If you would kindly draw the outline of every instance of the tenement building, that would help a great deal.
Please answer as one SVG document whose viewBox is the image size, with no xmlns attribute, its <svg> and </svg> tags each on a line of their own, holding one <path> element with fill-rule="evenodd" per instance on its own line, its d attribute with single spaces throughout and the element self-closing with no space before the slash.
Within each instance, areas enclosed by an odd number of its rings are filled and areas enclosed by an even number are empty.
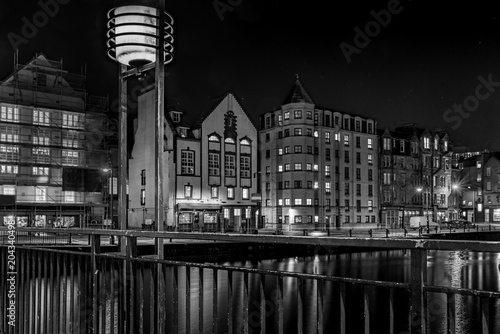
<svg viewBox="0 0 500 334">
<path fill-rule="evenodd" d="M 168 142 L 173 143 L 171 148 L 164 148 L 164 208 L 166 228 L 182 231 L 244 231 L 258 228 L 258 202 L 252 200 L 252 194 L 257 193 L 258 157 L 257 129 L 233 93 L 229 93 L 216 100 L 202 115 L 192 127 L 183 121 L 184 112 L 178 108 L 170 109 L 166 116 L 165 132 Z M 139 98 L 139 110 L 134 145 L 130 162 L 130 193 L 129 226 L 139 226 L 154 218 L 154 135 L 150 129 L 154 128 L 154 94 L 146 92 Z"/>
<path fill-rule="evenodd" d="M 416 127 L 413 123 L 398 127 L 393 131 L 385 130 L 380 132 L 380 157 L 381 207 L 381 222 L 383 226 L 392 228 L 399 227 L 407 227 L 410 216 L 423 215 L 429 215 L 430 220 L 444 221 L 457 218 L 458 212 L 452 208 L 454 199 L 452 191 L 453 185 L 452 154 L 449 136 L 443 129 L 437 129 L 433 131 Z"/>
<path fill-rule="evenodd" d="M 377 122 L 371 119 L 317 106 L 306 91 L 297 77 L 290 91 L 279 109 L 264 113 L 260 118 L 261 124 L 259 135 L 262 206 L 262 220 L 267 228 L 288 230 L 337 228 L 359 223 L 378 223 L 378 155 Z"/>
<path fill-rule="evenodd" d="M 62 66 L 62 61 L 48 60 L 42 53 L 26 64 L 20 65 L 15 58 L 14 73 L 0 83 L 0 192 L 1 220 L 4 225 L 14 221 L 20 226 L 82 226 L 101 223 L 106 214 L 107 205 L 103 201 L 102 187 L 106 176 L 102 169 L 110 167 L 108 151 L 105 146 L 109 134 L 106 114 L 107 106 L 107 98 L 90 96 L 85 89 L 86 76 L 68 73 Z"/>
</svg>

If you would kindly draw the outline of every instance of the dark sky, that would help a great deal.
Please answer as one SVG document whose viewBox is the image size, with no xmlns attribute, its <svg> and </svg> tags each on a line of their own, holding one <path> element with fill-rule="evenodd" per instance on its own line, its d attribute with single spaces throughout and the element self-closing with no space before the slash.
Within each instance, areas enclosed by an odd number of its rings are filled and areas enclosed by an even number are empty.
<svg viewBox="0 0 500 334">
<path fill-rule="evenodd" d="M 168 104 L 181 104 L 188 121 L 196 119 L 214 99 L 231 90 L 239 97 L 248 113 L 255 117 L 280 105 L 298 73 L 303 84 L 315 102 L 321 106 L 377 119 L 380 128 L 391 128 L 408 122 L 431 128 L 438 127 L 447 129 L 456 146 L 465 145 L 472 149 L 500 150 L 500 116 L 500 26 L 494 1 L 326 1 L 179 0 L 166 2 L 166 8 L 175 17 L 175 60 L 167 66 Z M 60 0 L 59 7 L 34 34 L 19 44 L 19 61 L 26 64 L 36 52 L 42 52 L 51 59 L 63 59 L 66 68 L 79 73 L 82 65 L 87 64 L 87 90 L 94 95 L 109 95 L 111 100 L 116 99 L 118 65 L 107 57 L 105 50 L 106 11 L 113 7 L 114 0 Z M 12 73 L 13 54 L 12 39 L 15 34 L 22 37 L 24 23 L 41 17 L 42 3 L 57 0 L 0 0 L 0 78 Z M 369 29 L 369 43 L 361 38 L 356 39 L 356 30 L 364 32 Z M 340 46 L 352 51 L 348 62 Z M 375 22 L 376 12 L 385 21 L 383 25 Z"/>
</svg>

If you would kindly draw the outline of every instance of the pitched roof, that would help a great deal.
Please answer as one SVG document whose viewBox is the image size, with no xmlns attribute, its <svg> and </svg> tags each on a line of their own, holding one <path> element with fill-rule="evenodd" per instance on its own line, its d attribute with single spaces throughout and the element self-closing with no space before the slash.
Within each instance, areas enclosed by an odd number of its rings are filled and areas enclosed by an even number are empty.
<svg viewBox="0 0 500 334">
<path fill-rule="evenodd" d="M 314 104 L 313 100 L 312 99 L 302 85 L 299 79 L 299 75 L 296 75 L 296 79 L 285 99 L 282 105 L 291 104 L 289 103 L 305 102 L 307 103 Z"/>
</svg>

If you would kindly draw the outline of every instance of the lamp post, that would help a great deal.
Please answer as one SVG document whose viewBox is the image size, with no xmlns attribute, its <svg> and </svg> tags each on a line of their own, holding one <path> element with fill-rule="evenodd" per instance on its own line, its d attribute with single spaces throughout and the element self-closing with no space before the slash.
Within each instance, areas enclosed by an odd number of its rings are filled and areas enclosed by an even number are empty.
<svg viewBox="0 0 500 334">
<path fill-rule="evenodd" d="M 155 80 L 155 219 L 158 232 L 164 231 L 163 216 L 163 162 L 164 140 L 164 107 L 165 103 L 164 88 L 164 79 L 165 65 L 173 60 L 173 18 L 165 10 L 164 0 L 155 0 L 153 6 L 143 5 L 144 1 L 137 5 L 124 5 L 113 8 L 108 13 L 107 52 L 109 57 L 120 63 L 119 86 L 120 105 L 119 118 L 119 140 L 120 144 L 119 157 L 119 180 L 118 184 L 119 192 L 119 222 L 120 229 L 127 229 L 127 199 L 126 188 L 128 155 L 127 150 L 127 91 L 126 78 L 133 75 L 140 76 L 146 71 L 154 68 Z M 155 312 L 156 320 L 155 332 L 161 333 L 165 331 L 165 312 L 164 307 L 158 307 Z M 161 271 L 157 271 L 157 291 L 158 305 L 164 305 L 164 287 Z M 155 248 L 158 259 L 164 259 L 164 250 L 163 239 L 156 238 Z M 121 252 L 126 254 L 126 238 L 122 237 Z M 127 271 L 123 271 L 126 278 Z"/>
<path fill-rule="evenodd" d="M 429 210 L 428 205 L 429 199 L 427 195 L 429 193 L 427 187 L 425 191 L 424 188 L 420 187 L 416 189 L 418 190 L 417 191 L 422 193 L 425 196 L 423 196 L 425 199 L 426 216 L 427 218 L 427 230 L 431 229 L 430 228 L 429 219 Z"/>
<path fill-rule="evenodd" d="M 144 72 L 154 68 L 155 74 L 156 101 L 155 106 L 155 218 L 158 231 L 163 231 L 163 165 L 162 161 L 164 129 L 164 65 L 173 61 L 173 18 L 165 11 L 164 0 L 157 0 L 156 6 L 142 5 L 125 5 L 113 8 L 108 13 L 107 52 L 109 57 L 121 64 L 119 83 L 120 96 L 119 129 L 120 153 L 118 191 L 119 223 L 120 229 L 126 229 L 127 211 L 127 197 L 126 193 L 127 165 L 127 88 L 125 79 L 133 75 L 140 75 Z M 163 257 L 162 247 L 157 247 L 159 257 Z"/>
<path fill-rule="evenodd" d="M 114 191 L 113 186 L 114 188 L 113 179 L 113 169 L 112 167 L 110 168 L 105 168 L 102 170 L 106 173 L 110 172 L 110 177 L 108 185 L 108 194 L 109 198 L 108 207 L 108 220 L 110 217 L 111 221 L 111 224 L 113 224 L 113 203 Z"/>
</svg>

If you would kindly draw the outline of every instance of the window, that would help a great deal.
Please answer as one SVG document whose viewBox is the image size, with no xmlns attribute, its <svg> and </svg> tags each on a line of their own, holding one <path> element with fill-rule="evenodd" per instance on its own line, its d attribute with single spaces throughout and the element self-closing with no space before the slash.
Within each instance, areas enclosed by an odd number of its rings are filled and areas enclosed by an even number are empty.
<svg viewBox="0 0 500 334">
<path fill-rule="evenodd" d="M 373 181 L 373 171 L 374 170 L 370 169 L 368 171 L 368 179 L 369 181 Z"/>
<path fill-rule="evenodd" d="M 306 166 L 306 170 L 311 171 L 312 169 L 312 164 L 311 163 L 307 163 Z"/>
<path fill-rule="evenodd" d="M 226 154 L 225 157 L 225 176 L 228 177 L 234 177 L 236 176 L 235 169 L 236 166 L 235 165 L 236 158 L 235 156 L 230 154 Z"/>
<path fill-rule="evenodd" d="M 141 172 L 140 176 L 141 178 L 141 185 L 146 185 L 146 171 L 144 168 Z"/>
<path fill-rule="evenodd" d="M 285 166 L 285 171 L 290 171 L 290 163 L 286 163 Z"/>
<path fill-rule="evenodd" d="M 345 206 L 345 211 L 349 211 L 350 205 L 349 199 L 345 199 L 344 208 Z"/>
<path fill-rule="evenodd" d="M 294 219 L 294 223 L 297 224 L 301 224 L 302 222 L 302 216 L 298 215 L 300 216 L 295 216 Z"/>
<path fill-rule="evenodd" d="M 330 210 L 331 204 L 331 199 L 325 199 L 325 208 L 328 212 Z"/>
<path fill-rule="evenodd" d="M 344 161 L 347 163 L 349 163 L 349 151 L 346 150 L 344 153 Z"/>
<path fill-rule="evenodd" d="M 369 196 L 373 196 L 373 185 L 368 185 L 368 194 Z"/>
<path fill-rule="evenodd" d="M 325 141 L 326 143 L 330 143 L 330 132 L 325 132 Z"/>
<path fill-rule="evenodd" d="M 78 132 L 74 131 L 66 130 L 62 132 L 62 147 L 78 148 L 80 145 L 79 146 L 79 141 Z M 35 145 L 35 140 L 33 137 L 33 142 Z M 47 139 L 47 144 L 44 145 L 48 145 L 48 138 Z M 38 145 L 42 145 L 44 144 L 38 143 Z"/>
<path fill-rule="evenodd" d="M 423 138 L 424 145 L 424 149 L 430 149 L 430 138 L 426 137 Z"/>
<path fill-rule="evenodd" d="M 285 129 L 284 132 L 284 137 L 289 137 L 290 135 L 290 130 L 289 129 Z"/>
<path fill-rule="evenodd" d="M 344 129 L 349 130 L 349 127 L 350 119 L 346 118 L 344 120 Z"/>
<path fill-rule="evenodd" d="M 219 198 L 219 187 L 215 186 L 212 186 L 211 189 L 211 198 Z"/>
<path fill-rule="evenodd" d="M 326 160 L 331 160 L 331 149 L 327 148 L 325 151 L 325 156 Z"/>
<path fill-rule="evenodd" d="M 301 187 L 302 189 L 302 181 L 299 180 L 295 180 L 294 183 L 294 188 L 300 189 Z"/>
<path fill-rule="evenodd" d="M 318 164 L 314 164 L 313 169 L 314 171 L 318 171 L 319 169 L 319 165 Z"/>
<path fill-rule="evenodd" d="M 145 189 L 141 189 L 140 199 L 140 203 L 143 207 L 146 203 L 146 193 Z"/>
<path fill-rule="evenodd" d="M 330 165 L 325 165 L 325 175 L 326 177 L 330 177 Z"/>
<path fill-rule="evenodd" d="M 312 204 L 312 199 L 311 198 L 307 198 L 306 201 L 306 205 L 311 206 Z"/>
<path fill-rule="evenodd" d="M 35 190 L 35 201 L 38 202 L 46 202 L 47 200 L 47 188 L 45 187 L 36 187 Z"/>
<path fill-rule="evenodd" d="M 383 138 L 383 149 L 386 150 L 391 150 L 391 142 L 390 138 Z"/>
<path fill-rule="evenodd" d="M 245 187 L 246 188 L 242 188 L 242 199 L 246 200 L 250 199 L 250 189 Z"/>
<path fill-rule="evenodd" d="M 361 211 L 361 200 L 356 200 L 356 211 L 359 212 Z M 361 222 L 361 218 L 362 217 L 358 216 L 359 217 L 359 221 L 357 222 Z"/>
<path fill-rule="evenodd" d="M 294 113 L 294 118 L 297 119 L 301 119 L 302 117 L 302 110 L 295 110 Z"/>
<path fill-rule="evenodd" d="M 4 142 L 18 142 L 19 140 L 19 128 L 16 126 L 7 125 L 5 126 L 0 126 L 0 140 Z"/>
<path fill-rule="evenodd" d="M 47 167 L 40 167 L 34 166 L 36 167 L 32 167 L 32 174 L 35 175 L 44 175 L 48 176 L 49 174 L 49 168 Z"/>
<path fill-rule="evenodd" d="M 283 149 L 282 148 L 278 148 L 278 155 L 281 155 L 279 156 L 283 155 Z"/>
<path fill-rule="evenodd" d="M 79 153 L 78 151 L 68 150 L 62 150 L 62 164 L 65 165 L 78 165 L 79 163 Z"/>
<path fill-rule="evenodd" d="M 344 185 L 344 193 L 345 195 L 349 195 L 349 183 L 345 182 Z"/>
<path fill-rule="evenodd" d="M 294 170 L 298 170 L 296 171 L 302 170 L 302 163 L 295 163 L 294 166 Z"/>
<path fill-rule="evenodd" d="M 345 146 L 349 146 L 349 135 L 344 135 L 344 144 Z"/>
<path fill-rule="evenodd" d="M 481 175 L 479 172 L 477 175 L 477 182 L 480 182 L 482 178 L 481 179 Z"/>
<path fill-rule="evenodd" d="M 219 136 L 218 136 L 214 134 L 213 134 L 209 136 L 208 140 L 212 142 L 220 142 L 220 140 Z"/>
<path fill-rule="evenodd" d="M 350 168 L 346 167 L 344 169 L 344 175 L 345 179 L 349 179 L 349 169 Z"/>
<path fill-rule="evenodd" d="M 278 172 L 283 172 L 283 165 L 278 165 Z"/>
<path fill-rule="evenodd" d="M 309 180 L 307 182 L 307 187 L 308 189 L 312 189 L 313 187 L 313 182 Z M 500 186 L 500 181 L 499 184 Z"/>
<path fill-rule="evenodd" d="M 230 199 L 234 199 L 234 188 L 232 187 L 228 187 L 227 190 L 227 198 Z"/>
<path fill-rule="evenodd" d="M 300 198 L 295 198 L 294 201 L 294 205 L 302 205 L 302 199 Z"/>
<path fill-rule="evenodd" d="M 418 142 L 412 142 L 411 145 L 411 153 L 418 153 Z"/>
<path fill-rule="evenodd" d="M 278 114 L 278 126 L 282 126 L 283 124 L 283 116 L 282 114 Z"/>
<path fill-rule="evenodd" d="M 3 195 L 15 195 L 16 191 L 16 186 L 14 185 L 4 185 L 3 188 Z"/>
<path fill-rule="evenodd" d="M 319 137 L 319 133 L 316 129 L 313 134 L 314 137 L 317 138 Z"/>
<path fill-rule="evenodd" d="M 297 136 L 301 136 L 302 134 L 302 128 L 294 128 L 294 135 Z"/>
<path fill-rule="evenodd" d="M 209 176 L 216 176 L 220 175 L 220 154 L 218 153 L 209 153 L 208 158 L 208 162 Z"/>
<path fill-rule="evenodd" d="M 361 148 L 360 137 L 356 136 L 356 148 Z"/>
<path fill-rule="evenodd" d="M 278 204 L 279 206 L 283 206 L 283 199 L 279 198 L 281 199 L 278 199 Z"/>
<path fill-rule="evenodd" d="M 290 181 L 284 181 L 284 189 L 289 189 L 290 187 Z"/>
<path fill-rule="evenodd" d="M 320 114 L 316 113 L 314 115 L 314 125 L 319 125 L 319 115 Z"/>
<path fill-rule="evenodd" d="M 476 163 L 476 167 L 478 168 L 482 168 L 482 165 L 481 160 L 477 160 Z"/>
<path fill-rule="evenodd" d="M 308 119 L 312 119 L 312 112 L 310 111 L 306 111 L 306 118 Z"/>
<path fill-rule="evenodd" d="M 367 157 L 368 164 L 371 165 L 373 164 L 373 156 L 370 152 Z"/>
<path fill-rule="evenodd" d="M 295 145 L 294 148 L 294 153 L 302 153 L 302 146 L 300 145 Z"/>
<path fill-rule="evenodd" d="M 361 163 L 361 154 L 360 152 L 356 152 L 356 163 L 359 164 Z"/>
<path fill-rule="evenodd" d="M 325 192 L 327 193 L 331 193 L 331 183 L 329 182 L 325 182 Z"/>
<path fill-rule="evenodd" d="M 306 131 L 306 135 L 309 136 L 313 136 L 313 132 L 311 128 L 307 128 Z"/>
<path fill-rule="evenodd" d="M 181 153 L 181 173 L 190 175 L 194 174 L 194 151 L 186 150 L 182 150 Z"/>
<path fill-rule="evenodd" d="M 80 128 L 81 126 L 81 121 L 80 116 L 79 114 L 65 113 L 65 111 L 62 115 L 62 127 L 65 128 Z"/>
<path fill-rule="evenodd" d="M 1 106 L 0 113 L 0 119 L 1 121 L 14 122 L 19 122 L 19 109 L 16 107 L 5 106 Z"/>
<path fill-rule="evenodd" d="M 361 130 L 360 122 L 358 119 L 355 123 L 356 128 L 356 132 L 360 132 Z"/>
<path fill-rule="evenodd" d="M 17 174 L 18 172 L 18 166 L 16 165 L 0 165 L 0 173 L 3 174 Z"/>
<path fill-rule="evenodd" d="M 285 154 L 289 154 L 290 152 L 290 147 L 289 146 L 285 146 L 284 151 Z"/>
<path fill-rule="evenodd" d="M 290 114 L 289 111 L 285 111 L 284 114 L 284 119 L 287 120 L 290 118 Z"/>
<path fill-rule="evenodd" d="M 45 111 L 37 108 L 33 110 L 33 124 L 45 125 L 49 125 L 50 123 L 50 115 L 49 111 Z"/>
<path fill-rule="evenodd" d="M 368 149 L 372 149 L 373 147 L 373 142 L 372 138 L 368 138 L 367 141 L 367 147 Z"/>
<path fill-rule="evenodd" d="M 243 154 L 240 158 L 240 177 L 243 178 L 250 178 L 251 176 L 251 169 L 250 156 L 243 156 Z"/>
<path fill-rule="evenodd" d="M 368 203 L 368 211 L 372 212 L 373 210 L 373 200 L 368 200 L 367 205 Z"/>
<path fill-rule="evenodd" d="M 361 196 L 361 184 L 356 184 L 356 194 L 357 196 Z"/>
<path fill-rule="evenodd" d="M 361 180 L 361 170 L 360 168 L 356 168 L 356 178 L 357 180 Z"/>
<path fill-rule="evenodd" d="M 32 147 L 32 152 L 33 162 L 44 163 L 50 163 L 50 151 L 49 149 L 33 148 Z"/>
<path fill-rule="evenodd" d="M 184 197 L 186 198 L 190 198 L 192 197 L 192 193 L 193 189 L 192 185 L 188 185 L 190 184 L 184 186 Z"/>
<path fill-rule="evenodd" d="M 373 125 L 372 123 L 368 123 L 368 132 L 369 134 L 373 134 Z"/>
<path fill-rule="evenodd" d="M 403 153 L 405 152 L 405 145 L 404 140 L 400 140 L 400 152 Z"/>
<path fill-rule="evenodd" d="M 391 183 L 391 173 L 385 172 L 383 174 L 383 184 L 386 185 L 390 185 Z"/>
<path fill-rule="evenodd" d="M 285 198 L 285 206 L 290 206 L 290 199 L 289 198 Z"/>
<path fill-rule="evenodd" d="M 266 174 L 270 174 L 271 171 L 271 167 L 270 166 L 266 166 Z"/>
</svg>

